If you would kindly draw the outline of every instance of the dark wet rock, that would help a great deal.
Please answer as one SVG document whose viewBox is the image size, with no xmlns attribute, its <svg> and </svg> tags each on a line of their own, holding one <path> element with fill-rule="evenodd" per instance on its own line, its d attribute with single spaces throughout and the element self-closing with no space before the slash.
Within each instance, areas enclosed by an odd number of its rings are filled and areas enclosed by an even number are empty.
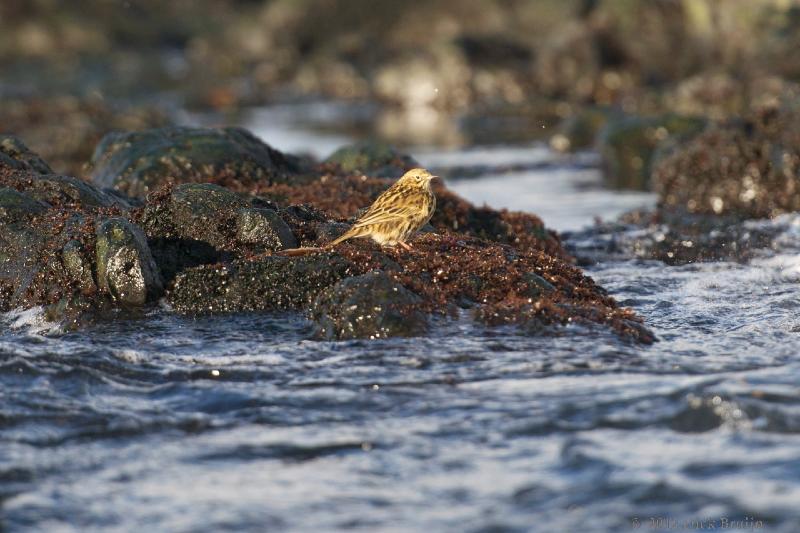
<svg viewBox="0 0 800 533">
<path fill-rule="evenodd" d="M 136 132 L 112 133 L 103 138 L 92 156 L 90 178 L 100 187 L 114 188 L 134 197 L 144 197 L 147 192 L 168 181 L 176 183 L 199 182 L 212 182 L 224 185 L 235 183 L 244 186 L 262 182 L 270 184 L 282 181 L 305 170 L 300 159 L 280 152 L 265 144 L 245 129 L 233 127 L 216 129 L 206 128 L 171 127 Z"/>
<path fill-rule="evenodd" d="M 322 292 L 316 299 L 312 307 L 311 316 L 315 323 L 315 336 L 329 340 L 336 339 L 406 337 L 423 335 L 427 330 L 427 315 L 421 311 L 422 298 L 407 289 L 385 273 L 373 272 L 345 279 Z"/>
<path fill-rule="evenodd" d="M 338 237 L 342 235 L 351 227 L 351 223 L 334 222 L 319 225 L 316 232 L 315 239 L 324 242 L 329 242 L 334 240 Z"/>
<path fill-rule="evenodd" d="M 132 206 L 131 202 L 123 196 L 110 194 L 100 190 L 88 183 L 75 177 L 50 174 L 40 174 L 35 171 L 6 168 L 0 167 L 0 186 L 12 188 L 48 205 L 57 208 L 85 210 L 94 210 L 108 208 L 114 208 L 126 210 Z"/>
<path fill-rule="evenodd" d="M 207 265 L 185 270 L 177 276 L 168 294 L 168 300 L 175 310 L 182 313 L 199 314 L 290 309 L 297 310 L 308 308 L 319 293 L 343 278 L 361 273 L 360 269 L 338 254 L 326 253 L 307 257 L 293 258 L 270 256 L 252 260 L 242 260 L 223 265 Z"/>
<path fill-rule="evenodd" d="M 96 257 L 97 263 L 97 282 L 100 289 L 110 294 L 115 301 L 128 306 L 140 306 L 158 297 L 164 289 L 158 268 L 151 254 L 144 233 L 135 225 L 122 218 L 111 218 L 99 223 L 97 229 Z"/>
<path fill-rule="evenodd" d="M 589 107 L 577 111 L 561 121 L 557 128 L 557 133 L 550 138 L 550 146 L 560 152 L 572 152 L 592 148 L 597 140 L 599 134 L 611 118 L 619 113 L 609 108 L 595 107 Z"/>
<path fill-rule="evenodd" d="M 400 152 L 390 145 L 382 142 L 369 141 L 343 147 L 339 149 L 327 158 L 325 162 L 337 164 L 346 174 L 355 174 L 360 173 L 368 176 L 394 178 L 399 177 L 408 170 L 419 166 L 418 162 L 408 155 Z"/>
<path fill-rule="evenodd" d="M 236 237 L 236 221 L 240 209 L 252 207 L 250 198 L 214 184 L 199 184 L 192 183 L 165 188 L 149 198 L 143 213 L 142 226 L 150 238 L 170 238 L 199 241 L 218 248 L 231 248 Z"/>
<path fill-rule="evenodd" d="M 699 262 L 727 261 L 746 262 L 762 250 L 771 247 L 774 239 L 783 229 L 777 224 L 760 225 L 751 224 L 737 217 L 688 213 L 684 210 L 661 209 L 651 212 L 634 212 L 626 214 L 618 221 L 599 224 L 564 236 L 567 248 L 582 266 L 603 262 L 624 260 L 633 257 L 649 260 L 658 260 L 671 265 L 681 265 Z"/>
<path fill-rule="evenodd" d="M 742 120 L 735 120 L 715 126 L 688 142 L 678 146 L 658 162 L 653 171 L 654 190 L 659 194 L 661 204 L 666 207 L 682 209 L 692 213 L 702 213 L 716 215 L 732 215 L 742 218 L 755 218 L 770 217 L 783 212 L 800 210 L 800 184 L 798 177 L 800 170 L 800 106 L 788 103 L 781 107 L 763 109 Z"/>
<path fill-rule="evenodd" d="M 119 196 L 112 196 L 81 180 L 70 176 L 50 175 L 42 175 L 32 181 L 28 190 L 30 195 L 51 205 L 64 206 L 99 207 L 109 207 L 115 204 L 122 207 L 129 207 L 129 203 Z"/>
<path fill-rule="evenodd" d="M 598 143 L 603 162 L 606 183 L 615 188 L 646 190 L 650 188 L 651 163 L 653 155 L 659 144 L 672 137 L 687 139 L 705 129 L 706 121 L 698 118 L 677 116 L 671 114 L 660 117 L 645 118 L 631 116 L 609 122 L 600 133 Z"/>
<path fill-rule="evenodd" d="M 72 294 L 44 307 L 44 316 L 48 321 L 60 324 L 62 329 L 67 330 L 73 330 L 91 324 L 94 320 L 98 313 L 97 301 L 80 294 Z"/>
<path fill-rule="evenodd" d="M 80 289 L 82 293 L 93 292 L 96 287 L 93 275 L 93 264 L 80 241 L 76 240 L 70 240 L 64 246 L 62 250 L 62 261 L 67 271 L 73 279 L 77 280 Z"/>
<path fill-rule="evenodd" d="M 202 265 L 215 263 L 228 256 L 206 242 L 191 239 L 152 237 L 147 240 L 153 257 L 158 266 L 165 284 L 170 283 L 178 273 L 186 269 Z"/>
<path fill-rule="evenodd" d="M 0 165 L 5 165 L 15 169 L 28 170 L 44 174 L 51 174 L 52 171 L 48 164 L 37 154 L 32 151 L 18 138 L 12 135 L 0 135 Z"/>
<path fill-rule="evenodd" d="M 51 312 L 67 308 L 66 303 L 80 296 L 84 296 L 97 308 L 103 296 L 98 295 L 93 279 L 95 234 L 92 217 L 54 207 L 42 209 L 41 203 L 37 202 L 34 212 L 16 216 L 0 223 L 0 307 L 4 310 L 37 306 L 53 306 Z"/>
<path fill-rule="evenodd" d="M 44 202 L 39 201 L 29 195 L 7 187 L 2 187 L 0 190 L 0 222 L 6 223 L 21 221 L 36 215 L 40 214 L 49 208 L 50 206 Z"/>
<path fill-rule="evenodd" d="M 240 242 L 261 245 L 271 251 L 297 247 L 298 243 L 291 230 L 275 210 L 260 208 L 244 208 L 239 210 L 236 222 L 237 237 Z"/>
</svg>

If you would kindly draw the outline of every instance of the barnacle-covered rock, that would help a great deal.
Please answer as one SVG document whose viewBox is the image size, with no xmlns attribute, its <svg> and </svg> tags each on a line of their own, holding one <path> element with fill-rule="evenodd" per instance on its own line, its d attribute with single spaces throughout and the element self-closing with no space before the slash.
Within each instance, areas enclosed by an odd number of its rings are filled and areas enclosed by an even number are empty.
<svg viewBox="0 0 800 533">
<path fill-rule="evenodd" d="M 321 291 L 345 277 L 360 273 L 360 269 L 338 254 L 328 253 L 308 257 L 294 258 L 273 256 L 250 260 L 243 260 L 221 265 L 208 265 L 187 269 L 177 276 L 168 296 L 168 300 L 175 310 L 182 313 L 201 314 L 229 312 L 276 310 L 300 310 L 308 307 Z"/>
<path fill-rule="evenodd" d="M 160 274 L 151 254 L 145 237 L 140 228 L 120 217 L 114 217 L 98 223 L 96 248 L 97 260 L 96 267 L 97 281 L 100 289 L 110 294 L 113 299 L 124 305 L 139 306 L 158 297 L 163 290 Z"/>
<path fill-rule="evenodd" d="M 684 209 L 692 213 L 702 213 L 718 215 L 733 215 L 744 218 L 760 218 L 800 209 L 800 110 L 795 104 L 777 108 L 768 108 L 756 112 L 744 120 L 734 120 L 711 128 L 687 143 L 677 146 L 656 165 L 653 175 L 654 189 L 659 194 L 661 206 Z"/>
<path fill-rule="evenodd" d="M 378 338 L 419 336 L 427 332 L 427 315 L 422 310 L 422 298 L 407 289 L 384 272 L 371 272 L 366 274 L 345 279 L 323 291 L 316 299 L 312 307 L 311 315 L 315 325 L 315 336 L 326 339 Z"/>
</svg>

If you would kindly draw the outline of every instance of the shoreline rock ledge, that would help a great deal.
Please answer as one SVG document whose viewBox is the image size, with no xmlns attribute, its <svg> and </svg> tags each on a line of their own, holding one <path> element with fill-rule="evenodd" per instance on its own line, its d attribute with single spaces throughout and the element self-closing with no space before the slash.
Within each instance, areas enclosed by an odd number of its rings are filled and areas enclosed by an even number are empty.
<svg viewBox="0 0 800 533">
<path fill-rule="evenodd" d="M 346 229 L 358 209 L 370 204 L 392 181 L 385 167 L 396 161 L 398 172 L 413 159 L 362 144 L 347 149 L 362 167 L 385 169 L 369 178 L 332 160 L 318 165 L 277 151 L 242 129 L 164 128 L 133 133 L 113 133 L 99 143 L 90 166 L 93 183 L 51 173 L 49 166 L 14 136 L 0 136 L 0 241 L 0 310 L 44 306 L 49 318 L 75 328 L 101 317 L 136 312 L 164 298 L 174 312 L 188 315 L 243 312 L 305 313 L 314 324 L 314 336 L 325 340 L 427 335 L 432 319 L 444 320 L 467 311 L 474 321 L 487 327 L 510 325 L 525 334 L 540 334 L 568 324 L 588 326 L 587 332 L 612 331 L 624 340 L 649 343 L 656 339 L 633 311 L 623 308 L 575 264 L 557 237 L 534 215 L 475 207 L 440 185 L 436 190 L 439 206 L 429 231 L 415 236 L 413 252 L 380 247 L 368 240 L 347 241 L 333 250 L 298 258 L 280 256 L 282 248 L 322 245 Z M 381 162 L 369 160 L 375 154 L 383 154 Z"/>
</svg>

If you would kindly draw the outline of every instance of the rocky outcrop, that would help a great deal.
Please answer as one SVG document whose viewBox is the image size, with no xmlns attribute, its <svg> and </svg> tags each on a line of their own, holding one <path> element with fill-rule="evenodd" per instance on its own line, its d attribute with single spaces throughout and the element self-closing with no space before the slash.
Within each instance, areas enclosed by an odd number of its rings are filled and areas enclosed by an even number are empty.
<svg viewBox="0 0 800 533">
<path fill-rule="evenodd" d="M 405 171 L 420 165 L 413 158 L 396 150 L 390 145 L 380 142 L 368 141 L 342 147 L 329 156 L 324 162 L 337 165 L 346 174 L 359 174 L 389 178 L 396 178 L 401 176 Z"/>
<path fill-rule="evenodd" d="M 288 176 L 300 173 L 304 168 L 300 159 L 282 153 L 265 144 L 246 130 L 234 127 L 214 129 L 207 128 L 167 127 L 137 132 L 120 132 L 107 134 L 97 147 L 92 157 L 89 176 L 95 185 L 105 188 L 113 188 L 133 197 L 143 197 L 151 190 L 169 179 L 174 183 L 209 182 L 224 185 L 234 182 L 246 185 L 259 182 L 272 183 L 284 181 Z"/>
<path fill-rule="evenodd" d="M 52 174 L 52 170 L 42 158 L 37 154 L 33 152 L 18 138 L 12 135 L 0 135 L 0 165 L 16 169 L 33 171 L 43 174 Z"/>
<path fill-rule="evenodd" d="M 558 239 L 535 216 L 474 207 L 439 185 L 436 192 L 440 205 L 430 227 L 413 238 L 413 251 L 380 247 L 369 240 L 348 241 L 331 250 L 319 249 L 301 257 L 280 255 L 284 249 L 300 246 L 321 247 L 346 228 L 349 220 L 393 181 L 349 173 L 327 162 L 310 174 L 252 181 L 234 180 L 230 189 L 214 183 L 172 183 L 167 174 L 148 174 L 149 187 L 158 187 L 141 203 L 104 191 L 79 179 L 8 167 L 0 168 L 0 239 L 5 245 L 0 260 L 0 306 L 4 309 L 45 305 L 49 318 L 80 324 L 87 317 L 109 309 L 132 310 L 153 303 L 163 295 L 176 313 L 197 314 L 264 311 L 305 313 L 313 320 L 316 337 L 330 339 L 425 335 L 431 317 L 450 317 L 459 307 L 471 309 L 474 318 L 488 325 L 515 324 L 525 331 L 540 332 L 569 322 L 604 325 L 624 337 L 650 343 L 654 337 L 631 312 L 623 309 L 574 265 Z M 133 133 L 123 150 L 131 154 L 148 152 L 152 138 L 145 134 L 139 146 Z M 383 163 L 402 170 L 408 158 L 399 156 Z M 273 159 L 288 161 L 290 157 L 276 154 Z M 171 152 L 168 142 L 161 149 Z"/>
</svg>

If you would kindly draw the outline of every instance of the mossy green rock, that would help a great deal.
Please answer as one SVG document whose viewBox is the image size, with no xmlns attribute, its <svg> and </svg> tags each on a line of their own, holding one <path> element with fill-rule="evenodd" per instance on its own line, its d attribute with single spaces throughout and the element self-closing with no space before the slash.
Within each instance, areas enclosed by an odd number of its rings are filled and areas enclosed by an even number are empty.
<svg viewBox="0 0 800 533">
<path fill-rule="evenodd" d="M 110 133 L 103 138 L 92 155 L 90 178 L 100 188 L 113 188 L 134 197 L 143 197 L 149 191 L 170 180 L 176 183 L 199 182 L 238 183 L 245 186 L 256 182 L 276 183 L 285 181 L 305 169 L 300 159 L 280 152 L 264 143 L 246 129 L 233 127 L 215 129 L 211 128 L 168 127 L 135 132 Z"/>
<path fill-rule="evenodd" d="M 97 280 L 99 288 L 110 295 L 115 301 L 128 306 L 140 306 L 159 297 L 163 290 L 163 286 L 160 274 L 148 247 L 145 236 L 137 226 L 122 218 L 116 217 L 101 222 L 97 228 L 96 258 Z"/>
<path fill-rule="evenodd" d="M 387 177 L 399 177 L 407 170 L 419 166 L 418 162 L 408 155 L 400 152 L 390 145 L 386 143 L 370 141 L 358 143 L 342 147 L 327 158 L 326 163 L 335 163 L 348 174 L 361 173 L 368 176 Z"/>
<path fill-rule="evenodd" d="M 660 143 L 676 137 L 687 139 L 701 132 L 707 126 L 704 119 L 669 114 L 661 117 L 652 117 L 648 118 L 631 116 L 609 122 L 600 133 L 598 143 L 603 162 L 606 183 L 613 188 L 643 190 L 650 189 L 650 180 L 652 157 Z"/>
<path fill-rule="evenodd" d="M 385 273 L 379 271 L 345 279 L 323 291 L 315 300 L 312 310 L 312 318 L 315 323 L 315 335 L 320 338 L 331 340 L 336 339 L 406 337 L 422 335 L 428 330 L 427 315 L 419 308 L 423 300 Z"/>
</svg>

